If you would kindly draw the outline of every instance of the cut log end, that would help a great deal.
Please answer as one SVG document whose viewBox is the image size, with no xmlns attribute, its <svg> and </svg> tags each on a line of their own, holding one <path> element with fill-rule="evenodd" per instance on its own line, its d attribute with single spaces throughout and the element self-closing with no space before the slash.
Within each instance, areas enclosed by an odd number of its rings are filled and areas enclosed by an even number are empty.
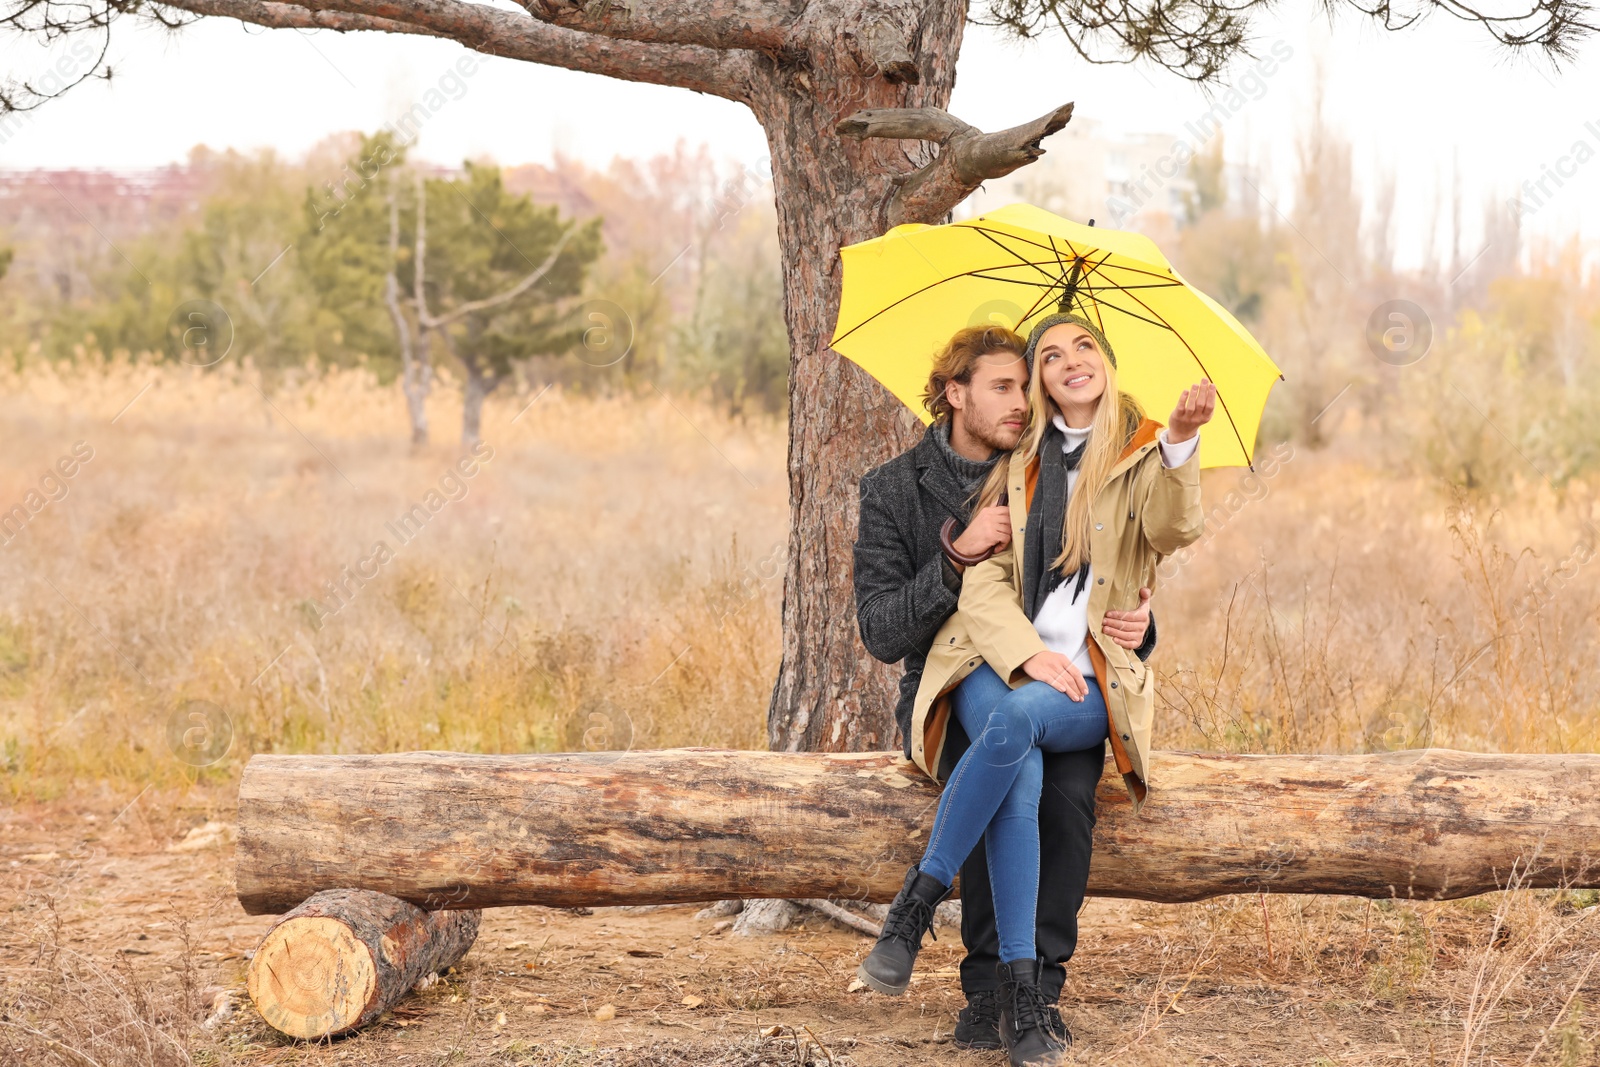
<svg viewBox="0 0 1600 1067">
<path fill-rule="evenodd" d="M 313 895 L 275 924 L 258 948 L 247 975 L 247 991 L 265 1021 L 283 1034 L 304 1040 L 334 1035 L 367 1025 L 406 995 L 417 982 L 460 961 L 474 942 L 481 917 L 478 911 L 426 912 L 409 903 L 377 892 L 335 888 Z"/>
<path fill-rule="evenodd" d="M 358 939 L 346 923 L 335 918 L 301 916 L 286 919 L 273 928 L 259 947 L 248 973 L 248 993 L 267 1023 L 286 1035 L 309 1040 L 353 1028 L 372 998 L 377 982 L 377 968 L 370 949 Z"/>
</svg>

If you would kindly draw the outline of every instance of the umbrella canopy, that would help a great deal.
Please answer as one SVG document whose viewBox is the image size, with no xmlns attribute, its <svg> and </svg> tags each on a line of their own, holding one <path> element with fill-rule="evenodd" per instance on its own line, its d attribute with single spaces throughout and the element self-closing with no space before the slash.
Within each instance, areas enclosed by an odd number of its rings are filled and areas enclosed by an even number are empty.
<svg viewBox="0 0 1600 1067">
<path fill-rule="evenodd" d="M 1101 229 L 1076 223 L 1027 204 L 1014 204 L 972 219 L 939 226 L 899 225 L 883 236 L 841 248 L 844 270 L 841 306 L 831 347 L 863 368 L 928 422 L 921 398 L 936 353 L 960 328 L 987 323 L 1002 324 L 1026 335 L 1034 322 L 1060 309 L 1080 313 L 1101 328 L 1116 353 L 1118 388 L 1136 397 L 1154 419 L 1165 419 L 1183 390 L 1205 376 L 1218 387 L 1217 414 L 1201 433 L 1200 459 L 1203 467 L 1248 465 L 1267 394 L 1282 374 L 1261 346 L 1223 306 L 1185 281 L 1150 240 L 1138 233 Z"/>
</svg>

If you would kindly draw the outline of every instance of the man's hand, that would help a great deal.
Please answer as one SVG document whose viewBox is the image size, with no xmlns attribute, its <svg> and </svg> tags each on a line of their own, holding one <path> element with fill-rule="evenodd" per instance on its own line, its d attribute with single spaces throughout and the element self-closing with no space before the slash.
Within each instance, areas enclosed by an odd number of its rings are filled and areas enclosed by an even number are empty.
<svg viewBox="0 0 1600 1067">
<path fill-rule="evenodd" d="M 1004 505 L 994 505 L 978 511 L 961 535 L 952 542 L 957 551 L 967 556 L 976 556 L 992 548 L 997 551 L 1009 544 L 1011 537 L 1009 506 Z"/>
<path fill-rule="evenodd" d="M 1130 611 L 1108 611 L 1103 616 L 1102 631 L 1121 647 L 1136 651 L 1144 642 L 1150 619 L 1149 603 L 1152 593 L 1149 588 L 1140 588 L 1138 608 Z"/>
<path fill-rule="evenodd" d="M 1082 701 L 1087 695 L 1087 683 L 1068 655 L 1047 650 L 1035 654 L 1022 664 L 1022 670 L 1031 678 L 1049 684 L 1075 701 Z"/>
<path fill-rule="evenodd" d="M 1167 443 L 1178 444 L 1190 440 L 1211 418 L 1215 410 L 1216 388 L 1208 379 L 1202 379 L 1199 383 L 1183 391 L 1167 423 Z"/>
</svg>

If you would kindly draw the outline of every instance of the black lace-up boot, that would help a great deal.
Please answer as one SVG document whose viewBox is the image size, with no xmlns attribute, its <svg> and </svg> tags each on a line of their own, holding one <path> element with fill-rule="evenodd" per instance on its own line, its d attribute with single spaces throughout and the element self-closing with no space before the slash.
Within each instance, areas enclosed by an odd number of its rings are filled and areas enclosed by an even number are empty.
<svg viewBox="0 0 1600 1067">
<path fill-rule="evenodd" d="M 978 990 L 969 994 L 967 1004 L 958 1015 L 952 1038 L 955 1045 L 964 1049 L 985 1050 L 996 1050 L 1001 1048 L 998 1027 L 998 993 L 993 990 Z"/>
<path fill-rule="evenodd" d="M 908 985 L 924 933 L 932 930 L 935 908 L 952 890 L 913 865 L 908 871 L 902 888 L 894 899 L 886 916 L 877 943 L 858 969 L 857 976 L 866 986 L 886 995 L 901 995 Z"/>
<path fill-rule="evenodd" d="M 1039 964 L 1037 960 L 1020 959 L 998 965 L 998 974 L 1001 985 L 999 996 L 999 1029 L 1002 1045 L 1007 1051 L 1011 1067 L 1055 1067 L 1063 1062 L 1065 1049 L 1072 1039 L 1039 986 Z"/>
</svg>

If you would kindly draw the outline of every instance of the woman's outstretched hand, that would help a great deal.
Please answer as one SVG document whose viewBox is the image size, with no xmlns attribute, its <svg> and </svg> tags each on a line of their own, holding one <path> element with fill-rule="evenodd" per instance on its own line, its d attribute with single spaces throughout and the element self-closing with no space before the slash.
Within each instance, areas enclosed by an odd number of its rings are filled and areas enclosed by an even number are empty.
<svg viewBox="0 0 1600 1067">
<path fill-rule="evenodd" d="M 1071 658 L 1061 653 L 1047 650 L 1035 654 L 1022 664 L 1022 669 L 1029 677 L 1052 686 L 1075 701 L 1081 701 L 1087 696 L 1087 685 L 1083 676 L 1073 663 Z"/>
<path fill-rule="evenodd" d="M 1168 421 L 1166 433 L 1168 444 L 1177 444 L 1189 440 L 1211 419 L 1215 409 L 1216 386 L 1207 379 L 1202 379 L 1199 383 L 1185 390 L 1179 399 Z"/>
</svg>

